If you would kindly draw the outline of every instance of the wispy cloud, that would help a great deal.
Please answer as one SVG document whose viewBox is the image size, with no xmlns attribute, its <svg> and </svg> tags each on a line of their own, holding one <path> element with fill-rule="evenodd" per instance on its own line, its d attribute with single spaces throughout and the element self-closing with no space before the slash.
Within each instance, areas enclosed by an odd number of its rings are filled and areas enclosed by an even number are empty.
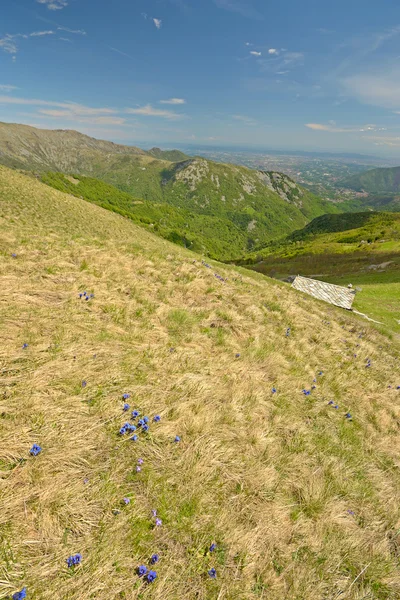
<svg viewBox="0 0 400 600">
<path fill-rule="evenodd" d="M 87 35 L 85 30 L 79 29 L 75 30 L 65 27 L 59 27 L 61 26 L 57 27 L 57 30 L 62 31 L 64 31 L 68 33 L 79 35 Z"/>
<path fill-rule="evenodd" d="M 0 91 L 7 92 L 12 92 L 14 90 L 19 89 L 15 86 L 11 85 L 6 85 L 2 84 L 4 85 L 0 85 Z"/>
<path fill-rule="evenodd" d="M 70 102 L 61 102 L 38 99 L 23 98 L 11 96 L 4 96 L 0 96 L 0 104 L 7 104 L 31 106 L 36 106 L 40 107 L 42 106 L 60 108 L 76 112 L 74 114 L 91 116 L 95 115 L 116 114 L 116 110 L 108 108 L 98 108 L 90 107 L 76 103 Z"/>
<path fill-rule="evenodd" d="M 251 55 L 259 57 L 262 56 L 262 53 L 257 51 L 251 51 L 250 53 Z"/>
<path fill-rule="evenodd" d="M 135 109 L 129 108 L 124 111 L 128 114 L 132 114 L 150 117 L 155 117 L 167 119 L 172 120 L 177 120 L 181 119 L 185 117 L 185 115 L 179 114 L 172 111 L 159 109 L 155 108 L 149 104 L 145 106 Z"/>
<path fill-rule="evenodd" d="M 366 136 L 362 139 L 364 140 L 371 141 L 374 145 L 378 146 L 395 147 L 400 147 L 400 137 L 380 136 Z"/>
<path fill-rule="evenodd" d="M 18 48 L 17 44 L 15 40 L 15 36 L 6 35 L 2 38 L 0 38 L 0 49 L 9 54 L 15 55 L 17 53 L 18 49 Z"/>
<path fill-rule="evenodd" d="M 161 19 L 153 18 L 154 25 L 155 25 L 157 29 L 161 29 L 162 25 L 162 21 Z"/>
<path fill-rule="evenodd" d="M 331 121 L 331 122 L 327 124 L 313 123 L 309 123 L 305 124 L 306 127 L 315 131 L 323 131 L 333 133 L 356 133 L 365 132 L 382 131 L 386 131 L 386 128 L 377 127 L 376 125 L 369 124 L 361 126 L 347 126 L 343 127 L 337 126 L 335 122 Z"/>
<path fill-rule="evenodd" d="M 217 7 L 226 10 L 237 13 L 247 18 L 258 19 L 263 19 L 263 15 L 252 6 L 249 1 L 231 0 L 214 0 Z"/>
<path fill-rule="evenodd" d="M 243 115 L 232 115 L 232 118 L 245 124 L 246 125 L 251 126 L 255 126 L 257 123 L 258 122 L 254 119 L 250 117 Z"/>
<path fill-rule="evenodd" d="M 109 47 L 110 50 L 128 58 L 132 59 L 133 57 L 126 53 L 118 49 L 113 47 Z"/>
<path fill-rule="evenodd" d="M 122 117 L 106 116 L 95 116 L 97 112 L 95 109 L 91 114 L 90 109 L 82 111 L 80 106 L 75 110 L 73 106 L 70 110 L 44 109 L 39 109 L 38 114 L 54 118 L 61 118 L 65 120 L 81 123 L 101 125 L 109 125 L 120 126 L 125 124 L 126 120 Z M 94 116 L 90 116 L 92 113 Z"/>
<path fill-rule="evenodd" d="M 55 33 L 55 32 L 51 30 L 46 30 L 48 31 L 39 31 L 29 34 L 29 37 L 41 37 L 49 35 L 54 35 Z"/>
<path fill-rule="evenodd" d="M 39 4 L 43 4 L 44 5 L 50 10 L 60 10 L 68 6 L 68 0 L 36 0 Z"/>
<path fill-rule="evenodd" d="M 396 109 L 400 110 L 400 69 L 396 67 L 386 71 L 374 72 L 372 73 L 368 72 L 357 74 L 343 78 L 341 82 L 345 92 L 349 95 L 363 103 L 377 106 L 389 109 Z"/>
<path fill-rule="evenodd" d="M 160 102 L 161 104 L 178 105 L 182 105 L 186 104 L 186 100 L 181 98 L 172 98 L 168 100 L 161 100 Z"/>
</svg>

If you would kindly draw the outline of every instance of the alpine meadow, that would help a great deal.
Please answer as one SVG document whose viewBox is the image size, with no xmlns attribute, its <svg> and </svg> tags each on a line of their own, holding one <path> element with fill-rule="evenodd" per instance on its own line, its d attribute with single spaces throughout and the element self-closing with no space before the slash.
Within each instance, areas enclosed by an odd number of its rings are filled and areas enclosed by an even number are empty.
<svg viewBox="0 0 400 600">
<path fill-rule="evenodd" d="M 400 188 L 399 85 L 400 25 L 397 2 L 385 0 L 377 7 L 358 0 L 339 0 L 332 4 L 286 0 L 269 6 L 262 0 L 16 0 L 3 6 L 0 37 L 0 600 L 400 600 Z"/>
</svg>

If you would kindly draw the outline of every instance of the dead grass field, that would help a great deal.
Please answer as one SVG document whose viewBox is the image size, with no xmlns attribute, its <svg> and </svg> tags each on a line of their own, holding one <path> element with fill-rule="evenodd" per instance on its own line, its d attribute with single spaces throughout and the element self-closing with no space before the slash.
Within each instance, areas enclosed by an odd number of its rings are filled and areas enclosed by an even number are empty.
<svg viewBox="0 0 400 600">
<path fill-rule="evenodd" d="M 399 347 L 368 324 L 347 313 L 308 298 L 258 274 L 213 263 L 206 269 L 199 257 L 151 235 L 121 217 L 0 167 L 0 385 L 0 598 L 6 598 L 26 586 L 28 600 L 162 600 L 334 600 L 399 599 L 400 595 L 400 475 L 399 471 L 400 391 Z M 123 411 L 123 393 L 130 393 L 129 406 L 150 417 L 150 430 L 135 442 L 117 433 L 130 414 Z M 155 582 L 147 586 L 134 571 L 154 553 L 160 554 Z M 81 552 L 82 565 L 68 570 L 66 557 Z M 28 455 L 33 442 L 43 447 L 38 457 Z M 78 297 L 81 291 L 96 294 L 89 302 Z M 151 510 L 156 510 L 163 526 L 156 527 Z M 218 575 L 214 581 L 206 572 L 214 566 Z M 206 551 L 212 542 L 218 544 L 214 553 Z M 143 459 L 142 471 L 136 472 L 139 457 Z M 161 423 L 151 422 L 155 414 L 161 415 Z M 301 392 L 317 386 L 309 396 Z M 219 282 L 216 272 L 229 280 Z"/>
</svg>

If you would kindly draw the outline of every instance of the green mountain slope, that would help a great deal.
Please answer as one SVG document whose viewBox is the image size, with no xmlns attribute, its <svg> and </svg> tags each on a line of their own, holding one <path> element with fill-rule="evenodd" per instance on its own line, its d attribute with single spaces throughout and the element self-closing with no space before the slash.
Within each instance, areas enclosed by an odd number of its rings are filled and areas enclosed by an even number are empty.
<svg viewBox="0 0 400 600">
<path fill-rule="evenodd" d="M 207 268 L 198 256 L 153 235 L 111 212 L 61 192 L 0 166 L 0 273 L 2 278 L 0 345 L 2 376 L 0 438 L 2 572 L 0 598 L 8 598 L 26 586 L 28 599 L 47 600 L 180 599 L 224 600 L 369 598 L 383 600 L 399 598 L 398 556 L 400 512 L 398 461 L 398 346 L 367 323 L 259 275 L 212 262 Z M 149 433 L 137 429 L 138 441 L 118 432 L 124 423 L 139 425 L 130 415 L 134 408 L 149 417 Z M 140 564 L 157 571 L 157 579 L 149 585 L 136 572 Z M 68 569 L 65 559 L 80 552 L 81 565 Z M 43 449 L 37 457 L 28 453 L 34 442 Z M 78 295 L 84 291 L 95 296 L 88 301 Z M 149 563 L 153 553 L 160 558 L 154 566 Z M 215 580 L 207 573 L 215 568 Z"/>
<path fill-rule="evenodd" d="M 179 162 L 185 160 L 189 158 L 186 154 L 178 150 L 162 150 L 159 148 L 155 147 L 147 151 L 147 153 L 155 158 L 172 162 Z"/>
<path fill-rule="evenodd" d="M 341 187 L 347 187 L 356 191 L 364 191 L 373 194 L 396 194 L 400 193 L 400 167 L 393 167 L 391 168 L 380 168 L 372 169 L 363 173 L 358 174 L 351 177 L 341 184 Z"/>
<path fill-rule="evenodd" d="M 383 323 L 392 332 L 400 333 L 400 213 L 372 213 L 368 212 L 336 215 L 326 215 L 316 218 L 303 229 L 292 233 L 285 239 L 271 243 L 264 251 L 250 255 L 244 264 L 257 271 L 280 279 L 285 279 L 299 274 L 342 285 L 350 283 L 362 285 L 362 291 L 356 295 L 355 308 L 368 314 Z"/>
<path fill-rule="evenodd" d="M 313 195 L 283 174 L 255 171 L 242 167 L 214 162 L 199 158 L 176 162 L 157 159 L 138 149 L 98 141 L 74 132 L 49 132 L 15 125 L 3 126 L 0 130 L 0 162 L 10 165 L 12 161 L 18 161 L 13 166 L 41 172 L 54 171 L 100 179 L 137 198 L 157 204 L 167 204 L 195 215 L 193 225 L 186 230 L 179 227 L 176 232 L 182 237 L 197 234 L 206 251 L 216 258 L 227 260 L 241 256 L 248 250 L 263 247 L 269 240 L 302 227 L 314 217 L 329 212 L 339 212 L 334 205 Z M 221 240 L 224 245 L 228 242 L 229 251 L 216 252 L 214 241 Z M 223 233 L 221 239 L 221 229 L 232 229 L 232 234 Z M 202 242 L 211 235 L 211 245 Z M 201 220 L 204 229 L 196 227 Z M 175 223 L 170 223 L 168 227 L 175 229 Z M 73 150 L 76 139 L 77 149 Z"/>
</svg>

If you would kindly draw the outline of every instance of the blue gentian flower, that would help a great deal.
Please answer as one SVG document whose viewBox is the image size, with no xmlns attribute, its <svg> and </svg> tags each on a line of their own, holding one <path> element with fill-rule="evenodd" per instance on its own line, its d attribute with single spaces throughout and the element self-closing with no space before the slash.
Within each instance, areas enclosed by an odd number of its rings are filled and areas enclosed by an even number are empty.
<svg viewBox="0 0 400 600">
<path fill-rule="evenodd" d="M 317 374 L 320 376 L 324 375 L 323 374 L 323 371 L 321 371 Z"/>
<path fill-rule="evenodd" d="M 180 436 L 176 436 L 174 440 L 176 442 L 180 442 L 181 440 Z"/>
<path fill-rule="evenodd" d="M 83 297 L 83 293 L 79 293 L 79 297 L 82 298 Z"/>
<path fill-rule="evenodd" d="M 68 567 L 69 568 L 80 564 L 82 558 L 81 554 L 77 553 L 78 554 L 72 555 L 66 559 L 66 560 Z"/>
<path fill-rule="evenodd" d="M 147 572 L 147 567 L 144 565 L 142 565 L 137 568 L 138 573 L 139 577 L 140 577 L 144 576 Z"/>
<path fill-rule="evenodd" d="M 138 436 L 136 435 L 137 434 L 133 435 L 130 439 L 135 442 L 138 440 Z"/>
<path fill-rule="evenodd" d="M 148 583 L 152 583 L 157 577 L 157 575 L 156 571 L 150 570 L 146 578 Z"/>
<path fill-rule="evenodd" d="M 212 543 L 210 546 L 209 551 L 211 552 L 215 551 L 217 546 L 216 543 Z"/>
<path fill-rule="evenodd" d="M 395 387 L 397 388 L 395 389 L 400 390 L 400 385 Z"/>
<path fill-rule="evenodd" d="M 89 479 L 87 478 L 86 477 L 83 481 L 83 482 L 86 486 L 87 483 L 89 483 Z"/>
<path fill-rule="evenodd" d="M 351 413 L 349 412 L 348 413 L 347 412 L 345 416 L 347 419 L 351 419 L 352 417 Z"/>
<path fill-rule="evenodd" d="M 334 403 L 332 400 L 328 402 L 328 405 L 333 405 Z"/>
<path fill-rule="evenodd" d="M 84 380 L 83 379 L 81 386 L 82 384 L 82 388 L 85 388 L 87 386 L 87 382 Z"/>
<path fill-rule="evenodd" d="M 311 388 L 312 390 L 316 389 L 316 386 L 314 385 L 313 384 Z"/>
<path fill-rule="evenodd" d="M 122 499 L 124 500 L 123 501 L 125 504 L 126 505 L 130 504 L 130 499 L 126 497 Z"/>
<path fill-rule="evenodd" d="M 144 425 L 145 423 L 143 419 L 140 419 L 138 422 L 138 426 L 140 427 Z"/>
<path fill-rule="evenodd" d="M 276 393 L 277 391 L 275 387 L 273 387 L 271 391 L 273 392 L 271 393 Z"/>
<path fill-rule="evenodd" d="M 216 577 L 216 570 L 215 568 L 211 568 L 208 572 L 209 577 L 215 579 Z"/>
<path fill-rule="evenodd" d="M 122 436 L 126 434 L 127 432 L 127 430 L 125 426 L 124 426 L 120 428 L 119 433 Z"/>
<path fill-rule="evenodd" d="M 146 423 L 146 425 L 149 421 L 149 418 L 146 416 L 144 417 L 143 418 L 144 423 Z"/>
<path fill-rule="evenodd" d="M 22 347 L 24 349 L 28 348 L 28 344 L 26 343 L 24 343 Z"/>
<path fill-rule="evenodd" d="M 86 296 L 85 299 L 87 301 L 89 301 L 89 296 Z"/>
<path fill-rule="evenodd" d="M 130 409 L 130 405 L 126 403 L 125 403 L 123 407 L 123 411 L 126 412 Z"/>
<path fill-rule="evenodd" d="M 290 336 L 291 328 L 287 328 L 286 333 L 286 337 L 289 337 Z"/>
<path fill-rule="evenodd" d="M 35 443 L 30 450 L 30 454 L 34 456 L 37 456 L 42 450 L 42 449 L 39 445 Z"/>
<path fill-rule="evenodd" d="M 94 298 L 94 293 L 91 293 L 90 296 L 90 298 Z"/>
<path fill-rule="evenodd" d="M 25 587 L 19 592 L 13 593 L 12 600 L 24 600 L 26 597 L 26 587 Z"/>
<path fill-rule="evenodd" d="M 240 353 L 236 353 L 235 357 L 238 358 L 240 358 Z"/>
<path fill-rule="evenodd" d="M 17 255 L 14 253 L 13 253 L 10 255 L 14 258 L 17 258 Z"/>
<path fill-rule="evenodd" d="M 158 528 L 158 526 L 162 526 L 162 520 L 160 518 L 156 518 L 155 524 Z"/>
<path fill-rule="evenodd" d="M 145 423 L 142 427 L 142 431 L 147 432 L 149 430 L 149 426 L 146 424 Z"/>
<path fill-rule="evenodd" d="M 348 510 L 347 512 L 348 514 L 353 516 L 355 514 L 353 510 Z"/>
<path fill-rule="evenodd" d="M 137 410 L 134 410 L 132 413 L 132 417 L 133 419 L 137 418 L 140 414 L 141 413 Z"/>
<path fill-rule="evenodd" d="M 124 393 L 122 397 L 125 401 L 126 400 L 130 398 L 130 394 L 126 393 Z"/>
<path fill-rule="evenodd" d="M 144 463 L 144 460 L 141 458 L 139 458 L 137 462 L 139 463 L 137 464 L 141 464 L 140 465 Z"/>
<path fill-rule="evenodd" d="M 340 407 L 336 404 L 334 407 L 334 409 L 338 409 Z"/>
<path fill-rule="evenodd" d="M 309 390 L 303 389 L 302 392 L 304 395 L 309 396 L 311 393 L 311 391 Z"/>
<path fill-rule="evenodd" d="M 156 564 L 159 560 L 159 556 L 158 554 L 154 554 L 152 555 L 150 560 L 151 564 Z"/>
<path fill-rule="evenodd" d="M 155 417 L 154 415 L 153 421 L 155 422 L 159 422 L 161 419 L 160 415 L 156 415 Z"/>
</svg>

